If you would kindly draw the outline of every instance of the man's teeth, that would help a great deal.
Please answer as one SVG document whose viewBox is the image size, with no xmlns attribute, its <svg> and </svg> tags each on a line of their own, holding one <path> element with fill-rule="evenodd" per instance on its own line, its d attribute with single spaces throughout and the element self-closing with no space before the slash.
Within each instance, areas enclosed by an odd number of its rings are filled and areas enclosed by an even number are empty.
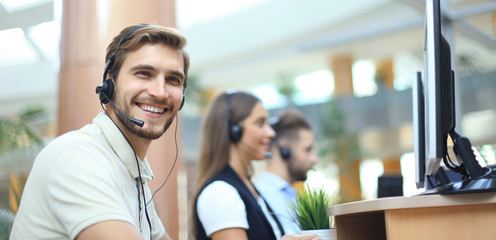
<svg viewBox="0 0 496 240">
<path fill-rule="evenodd" d="M 164 109 L 163 108 L 159 108 L 146 105 L 140 105 L 139 107 L 144 110 L 147 111 L 155 113 L 163 113 L 164 111 Z"/>
</svg>

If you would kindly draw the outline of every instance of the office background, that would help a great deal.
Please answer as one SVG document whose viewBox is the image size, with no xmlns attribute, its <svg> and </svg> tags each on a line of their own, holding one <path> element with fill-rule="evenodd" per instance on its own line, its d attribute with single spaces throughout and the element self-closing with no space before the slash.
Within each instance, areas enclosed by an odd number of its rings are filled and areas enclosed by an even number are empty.
<svg viewBox="0 0 496 240">
<path fill-rule="evenodd" d="M 182 239 L 187 239 L 186 219 L 188 195 L 194 181 L 202 115 L 206 110 L 206 104 L 220 91 L 228 89 L 244 89 L 258 95 L 272 114 L 287 106 L 299 108 L 309 117 L 315 130 L 320 161 L 308 180 L 309 185 L 321 185 L 340 194 L 344 201 L 377 198 L 377 177 L 384 175 L 402 175 L 404 195 L 415 195 L 413 145 L 411 88 L 415 71 L 423 71 L 424 0 L 364 0 L 342 1 L 334 0 L 288 1 L 278 0 L 222 1 L 178 0 L 122 1 L 0 0 L 0 116 L 16 121 L 21 114 L 34 108 L 43 110 L 29 121 L 28 125 L 47 142 L 63 132 L 76 129 L 89 122 L 100 109 L 94 87 L 101 82 L 101 73 L 104 67 L 104 49 L 113 35 L 125 25 L 143 21 L 177 27 L 185 33 L 189 42 L 187 48 L 191 56 L 190 85 L 187 90 L 187 101 L 179 122 L 179 159 L 172 178 L 161 192 L 159 207 L 168 231 Z M 461 133 L 468 137 L 480 152 L 480 159 L 485 164 L 495 164 L 496 130 L 496 2 L 488 0 L 443 0 L 444 33 L 451 45 L 457 88 L 457 125 Z M 27 176 L 37 149 L 32 147 L 22 153 L 3 150 L 0 157 L 0 186 L 4 196 L 8 196 L 13 175 Z M 154 184 L 160 185 L 174 158 L 173 134 L 169 134 L 159 144 L 168 144 L 167 153 L 153 152 L 148 156 L 158 177 Z M 335 152 L 336 138 L 349 146 L 345 151 Z M 335 128 L 346 130 L 336 133 Z"/>
</svg>

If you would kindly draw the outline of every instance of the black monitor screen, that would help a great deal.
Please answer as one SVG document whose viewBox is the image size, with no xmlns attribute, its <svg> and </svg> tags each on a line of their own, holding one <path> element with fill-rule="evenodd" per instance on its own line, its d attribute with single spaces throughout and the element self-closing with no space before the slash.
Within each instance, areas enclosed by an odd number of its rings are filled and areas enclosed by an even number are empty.
<svg viewBox="0 0 496 240">
<path fill-rule="evenodd" d="M 449 133 L 455 126 L 454 105 L 454 83 L 451 65 L 451 59 L 450 46 L 444 37 L 441 32 L 441 18 L 440 0 L 426 0 L 425 42 L 424 46 L 425 74 L 426 79 L 425 84 L 426 110 L 425 115 L 426 121 L 426 151 L 427 163 L 426 174 L 429 175 L 436 173 L 441 160 L 447 155 L 447 140 Z"/>
<path fill-rule="evenodd" d="M 415 166 L 416 174 L 415 173 L 416 180 L 416 184 L 417 188 L 423 188 L 425 185 L 426 162 L 425 155 L 425 123 L 424 90 L 422 80 L 422 76 L 420 72 L 417 72 L 415 76 L 416 80 L 413 85 L 412 90 L 413 119 L 414 141 L 414 151 L 416 167 Z"/>
</svg>

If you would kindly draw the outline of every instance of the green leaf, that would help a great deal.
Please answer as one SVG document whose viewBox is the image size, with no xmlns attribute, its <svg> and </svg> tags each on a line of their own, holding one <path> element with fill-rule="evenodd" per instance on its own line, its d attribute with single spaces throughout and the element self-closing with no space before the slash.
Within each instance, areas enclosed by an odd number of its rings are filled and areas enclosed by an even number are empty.
<svg viewBox="0 0 496 240">
<path fill-rule="evenodd" d="M 294 220 L 299 226 L 302 230 L 325 229 L 330 228 L 329 222 L 329 218 L 327 215 L 327 209 L 337 203 L 337 199 L 331 195 L 327 194 L 324 188 L 315 189 L 311 189 L 307 186 L 305 186 L 304 190 L 297 193 L 296 203 L 290 206 L 294 216 Z"/>
</svg>

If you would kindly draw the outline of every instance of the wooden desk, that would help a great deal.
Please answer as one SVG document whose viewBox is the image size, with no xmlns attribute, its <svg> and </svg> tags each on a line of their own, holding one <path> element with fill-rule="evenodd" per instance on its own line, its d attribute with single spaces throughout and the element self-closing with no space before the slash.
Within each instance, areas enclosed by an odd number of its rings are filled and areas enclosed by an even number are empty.
<svg viewBox="0 0 496 240">
<path fill-rule="evenodd" d="M 328 215 L 334 217 L 338 240 L 385 240 L 410 240 L 473 239 L 481 240 L 490 239 L 496 239 L 496 193 L 486 193 L 463 194 L 453 195 L 433 195 L 385 198 L 340 204 L 328 209 Z"/>
</svg>

